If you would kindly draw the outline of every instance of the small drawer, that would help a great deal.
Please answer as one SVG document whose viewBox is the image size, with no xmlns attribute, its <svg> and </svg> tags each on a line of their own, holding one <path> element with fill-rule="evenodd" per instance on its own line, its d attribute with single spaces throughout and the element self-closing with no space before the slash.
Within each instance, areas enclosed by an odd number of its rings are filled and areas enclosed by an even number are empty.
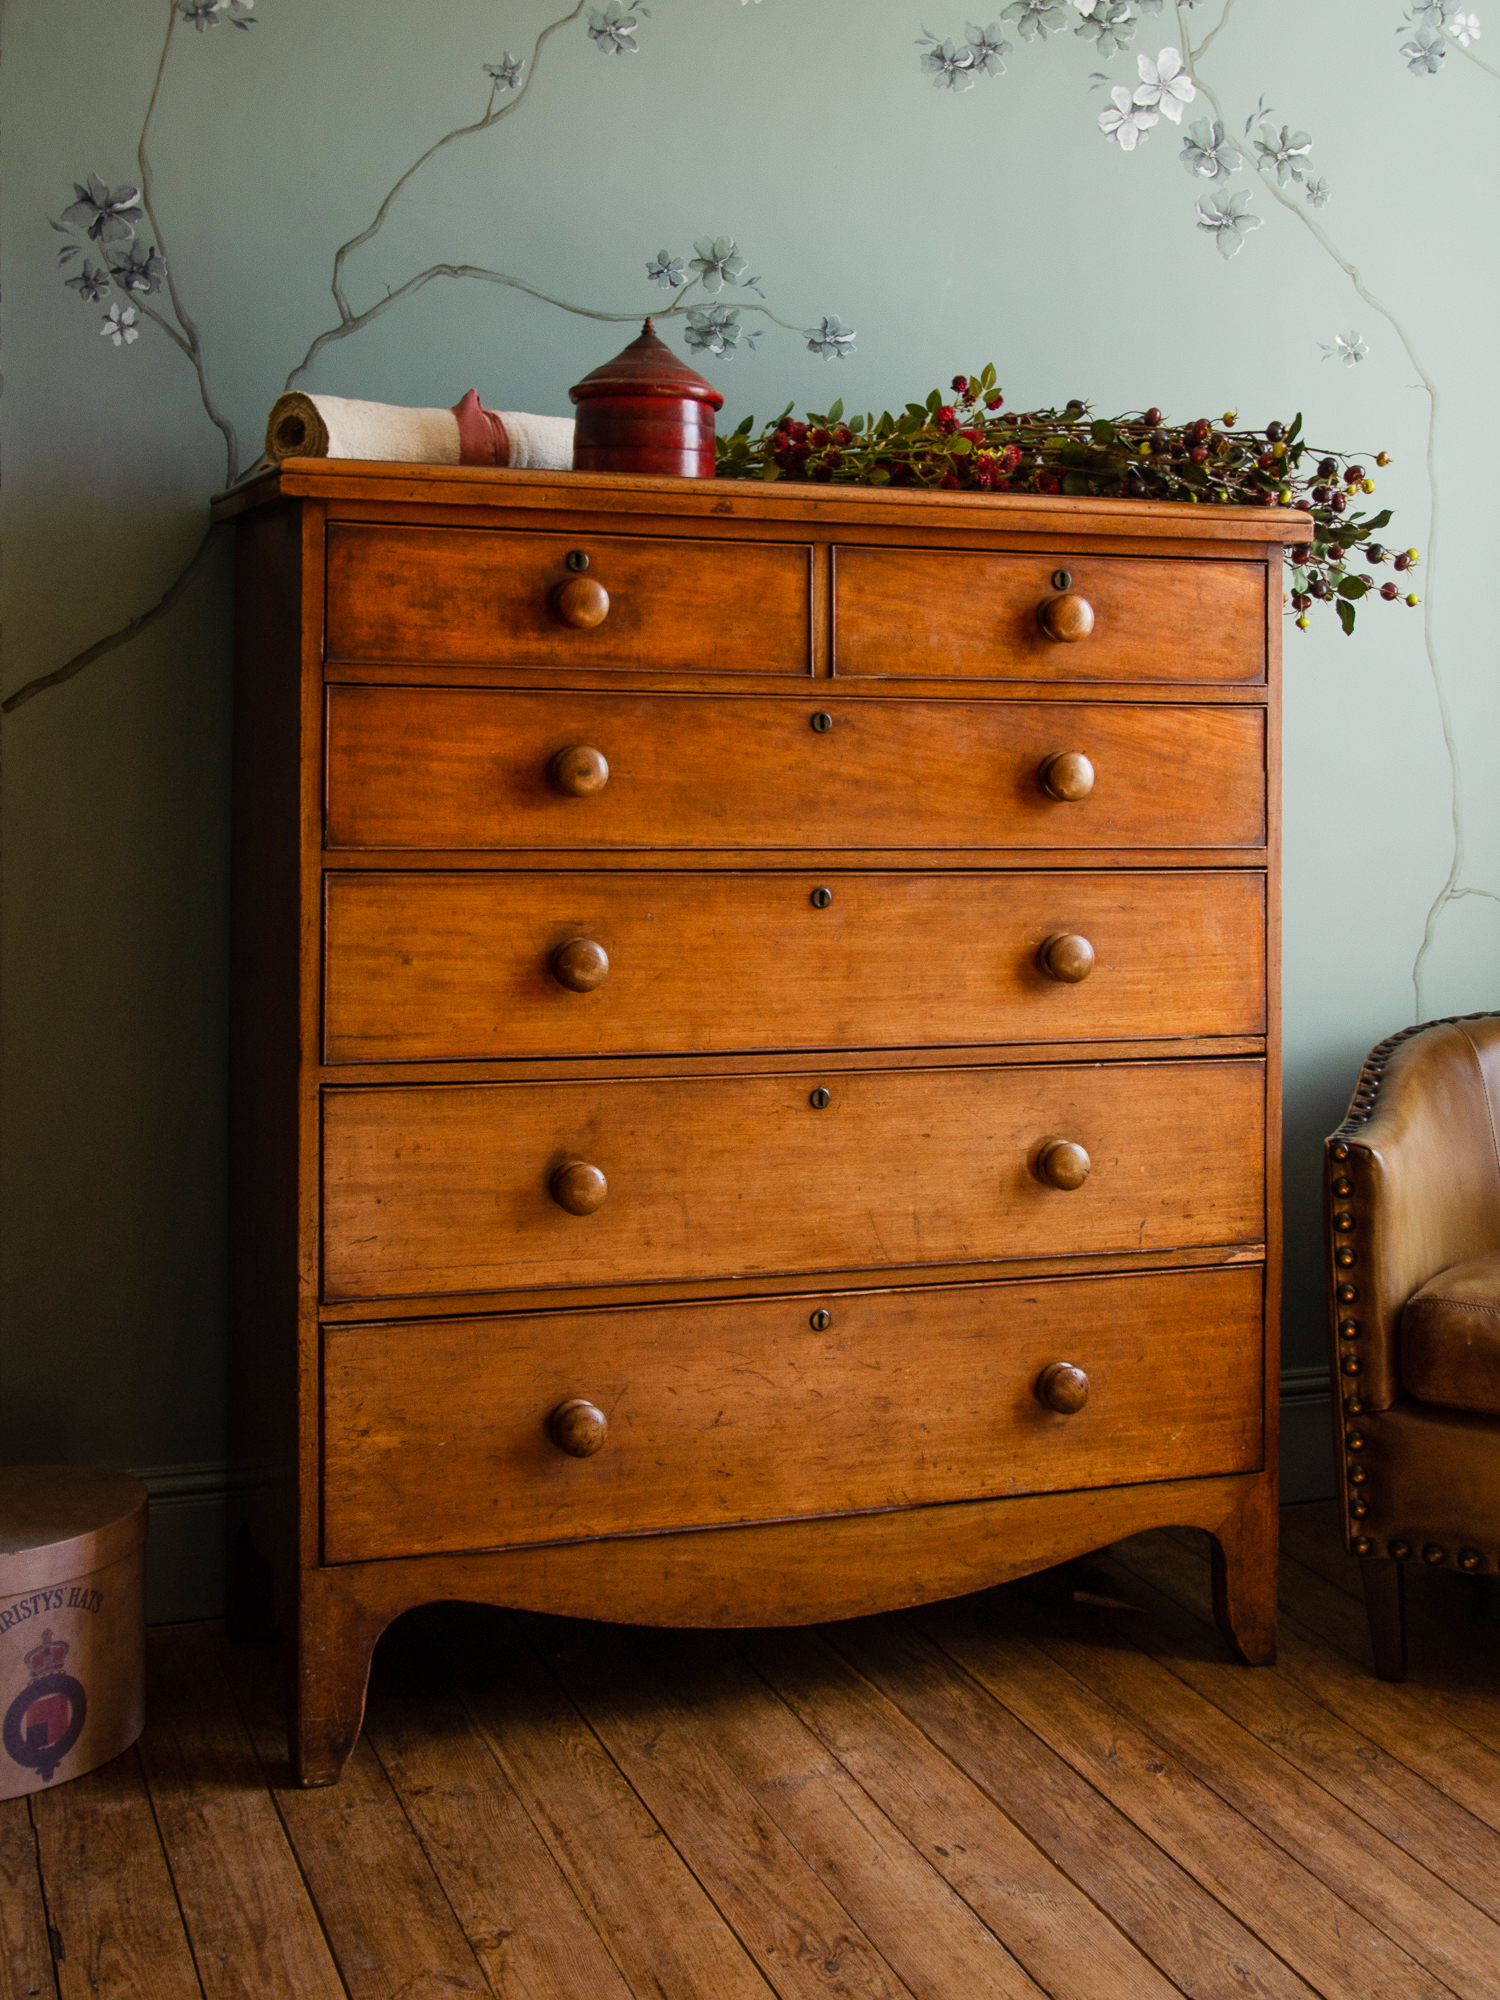
<svg viewBox="0 0 1500 2000">
<path fill-rule="evenodd" d="M 1264 562 L 844 548 L 835 557 L 835 671 L 839 676 L 1256 684 L 1265 677 L 1267 600 Z"/>
<path fill-rule="evenodd" d="M 327 546 L 327 653 L 333 659 L 379 662 L 510 664 L 526 666 L 781 675 L 810 673 L 810 551 L 805 545 L 681 540 L 352 524 L 331 526 Z"/>
<path fill-rule="evenodd" d="M 334 1563 L 882 1509 L 1252 1471 L 1262 1466 L 1262 1270 L 1243 1268 L 881 1292 L 380 1326 L 338 1325 L 324 1329 L 324 1560 Z M 574 1398 L 588 1404 L 569 1441 L 598 1448 L 576 1457 L 553 1442 L 552 1414 Z M 1077 1409 L 1058 1411 L 1042 1399 L 1057 1363 L 1082 1371 L 1084 1383 L 1067 1378 Z"/>
<path fill-rule="evenodd" d="M 323 1096 L 324 1294 L 336 1300 L 877 1268 L 1263 1242 L 1264 1064 L 1234 1060 L 686 1077 L 636 1081 L 334 1088 Z"/>
<path fill-rule="evenodd" d="M 1259 873 L 1206 871 L 1175 873 L 838 873 L 829 879 L 797 873 L 331 873 L 326 880 L 325 1061 L 343 1063 L 566 1055 L 879 1047 L 1264 1033 L 1265 877 Z"/>
<path fill-rule="evenodd" d="M 886 700 L 854 697 L 661 696 L 334 684 L 327 691 L 326 839 L 330 848 L 615 850 L 1245 848 L 1265 842 L 1265 711 L 1258 705 Z"/>
</svg>

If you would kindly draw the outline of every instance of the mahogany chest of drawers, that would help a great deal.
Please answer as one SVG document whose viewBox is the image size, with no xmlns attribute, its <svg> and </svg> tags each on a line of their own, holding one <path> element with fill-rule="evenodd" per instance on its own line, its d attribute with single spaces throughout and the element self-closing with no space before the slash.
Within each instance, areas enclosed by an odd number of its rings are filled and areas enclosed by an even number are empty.
<svg viewBox="0 0 1500 2000">
<path fill-rule="evenodd" d="M 615 1620 L 710 1626 L 832 1619 L 979 1589 L 1159 1523 L 1201 1524 L 1214 1539 L 1219 1620 L 1248 1660 L 1273 1650 L 1278 1118 L 1276 783 L 1281 547 L 1302 517 L 1267 511 L 291 461 L 220 508 L 239 522 L 233 1063 L 234 1426 L 246 1509 L 241 1579 L 270 1572 L 295 1657 L 294 1763 L 304 1783 L 334 1780 L 357 1735 L 373 1642 L 401 1610 L 452 1597 Z"/>
</svg>

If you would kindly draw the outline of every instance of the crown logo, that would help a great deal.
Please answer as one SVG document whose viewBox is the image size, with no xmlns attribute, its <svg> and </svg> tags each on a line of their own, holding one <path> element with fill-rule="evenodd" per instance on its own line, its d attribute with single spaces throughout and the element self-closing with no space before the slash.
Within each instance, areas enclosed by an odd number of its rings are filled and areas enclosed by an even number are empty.
<svg viewBox="0 0 1500 2000">
<path fill-rule="evenodd" d="M 54 1641 L 51 1629 L 45 1627 L 38 1647 L 22 1656 L 31 1678 L 36 1679 L 60 1672 L 69 1649 L 68 1643 L 64 1641 Z"/>
</svg>

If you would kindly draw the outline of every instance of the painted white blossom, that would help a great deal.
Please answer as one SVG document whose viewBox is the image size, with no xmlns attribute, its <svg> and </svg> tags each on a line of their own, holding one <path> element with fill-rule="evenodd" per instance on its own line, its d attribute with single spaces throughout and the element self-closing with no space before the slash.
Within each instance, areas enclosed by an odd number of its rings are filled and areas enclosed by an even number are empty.
<svg viewBox="0 0 1500 2000">
<path fill-rule="evenodd" d="M 1327 179 L 1319 178 L 1306 181 L 1304 188 L 1305 196 L 1310 206 L 1316 209 L 1320 209 L 1327 205 L 1331 192 Z"/>
<path fill-rule="evenodd" d="M 1348 335 L 1336 335 L 1333 344 L 1320 344 L 1324 360 L 1339 358 L 1347 366 L 1355 366 L 1369 354 L 1370 350 L 1357 331 L 1352 330 Z"/>
<path fill-rule="evenodd" d="M 1251 196 L 1249 190 L 1231 194 L 1210 195 L 1197 203 L 1198 227 L 1214 236 L 1220 255 L 1227 259 L 1238 253 L 1249 230 L 1262 226 L 1263 218 L 1247 212 Z"/>
<path fill-rule="evenodd" d="M 1413 39 L 1402 45 L 1399 52 L 1406 59 L 1409 71 L 1415 75 L 1436 74 L 1447 54 L 1447 45 L 1442 36 L 1429 26 L 1424 25 L 1418 29 Z"/>
<path fill-rule="evenodd" d="M 1244 157 L 1240 150 L 1227 140 L 1223 124 L 1217 120 L 1198 120 L 1189 128 L 1180 157 L 1186 170 L 1193 176 L 1212 179 L 1228 176 L 1240 171 L 1244 164 Z"/>
<path fill-rule="evenodd" d="M 1447 22 L 1448 32 L 1466 49 L 1472 42 L 1480 39 L 1481 31 L 1479 17 L 1474 12 L 1460 12 L 1453 15 Z"/>
<path fill-rule="evenodd" d="M 136 324 L 137 314 L 135 307 L 112 305 L 103 320 L 100 331 L 102 337 L 109 338 L 116 347 L 134 342 L 139 336 L 139 329 Z"/>
<path fill-rule="evenodd" d="M 1174 123 L 1180 123 L 1184 106 L 1196 97 L 1196 87 L 1184 69 L 1180 52 L 1173 46 L 1161 50 L 1155 62 L 1145 55 L 1138 56 L 1137 63 L 1142 81 L 1134 93 L 1134 103 L 1156 109 Z"/>
<path fill-rule="evenodd" d="M 1154 109 L 1135 103 L 1128 88 L 1120 84 L 1112 89 L 1113 108 L 1100 112 L 1098 122 L 1108 141 L 1117 141 L 1123 151 L 1131 151 L 1158 121 L 1158 114 Z"/>
</svg>

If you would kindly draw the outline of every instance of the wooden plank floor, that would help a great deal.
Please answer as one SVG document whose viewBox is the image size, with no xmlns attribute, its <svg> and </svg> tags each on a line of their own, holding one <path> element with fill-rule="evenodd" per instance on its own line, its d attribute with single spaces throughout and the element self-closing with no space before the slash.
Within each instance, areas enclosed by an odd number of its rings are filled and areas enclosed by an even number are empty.
<svg viewBox="0 0 1500 2000">
<path fill-rule="evenodd" d="M 1411 1576 L 1412 1678 L 1393 1688 L 1371 1677 L 1356 1567 L 1342 1552 L 1330 1505 L 1284 1510 L 1282 1652 L 1275 1670 L 1233 1665 L 1210 1624 L 1207 1546 L 1191 1531 L 1141 1536 L 1065 1570 L 943 1606 L 817 1630 L 721 1635 L 651 1633 L 447 1606 L 410 1615 L 381 1642 L 365 1734 L 339 1787 L 306 1793 L 287 1786 L 270 1654 L 228 1646 L 215 1626 L 162 1628 L 151 1635 L 150 1725 L 138 1748 L 91 1776 L 0 1808 L 0 2000 L 191 2000 L 447 2000 L 464 1993 L 527 2000 L 1036 2000 L 1295 2000 L 1500 2000 L 1500 1581 L 1418 1571 Z"/>
</svg>

